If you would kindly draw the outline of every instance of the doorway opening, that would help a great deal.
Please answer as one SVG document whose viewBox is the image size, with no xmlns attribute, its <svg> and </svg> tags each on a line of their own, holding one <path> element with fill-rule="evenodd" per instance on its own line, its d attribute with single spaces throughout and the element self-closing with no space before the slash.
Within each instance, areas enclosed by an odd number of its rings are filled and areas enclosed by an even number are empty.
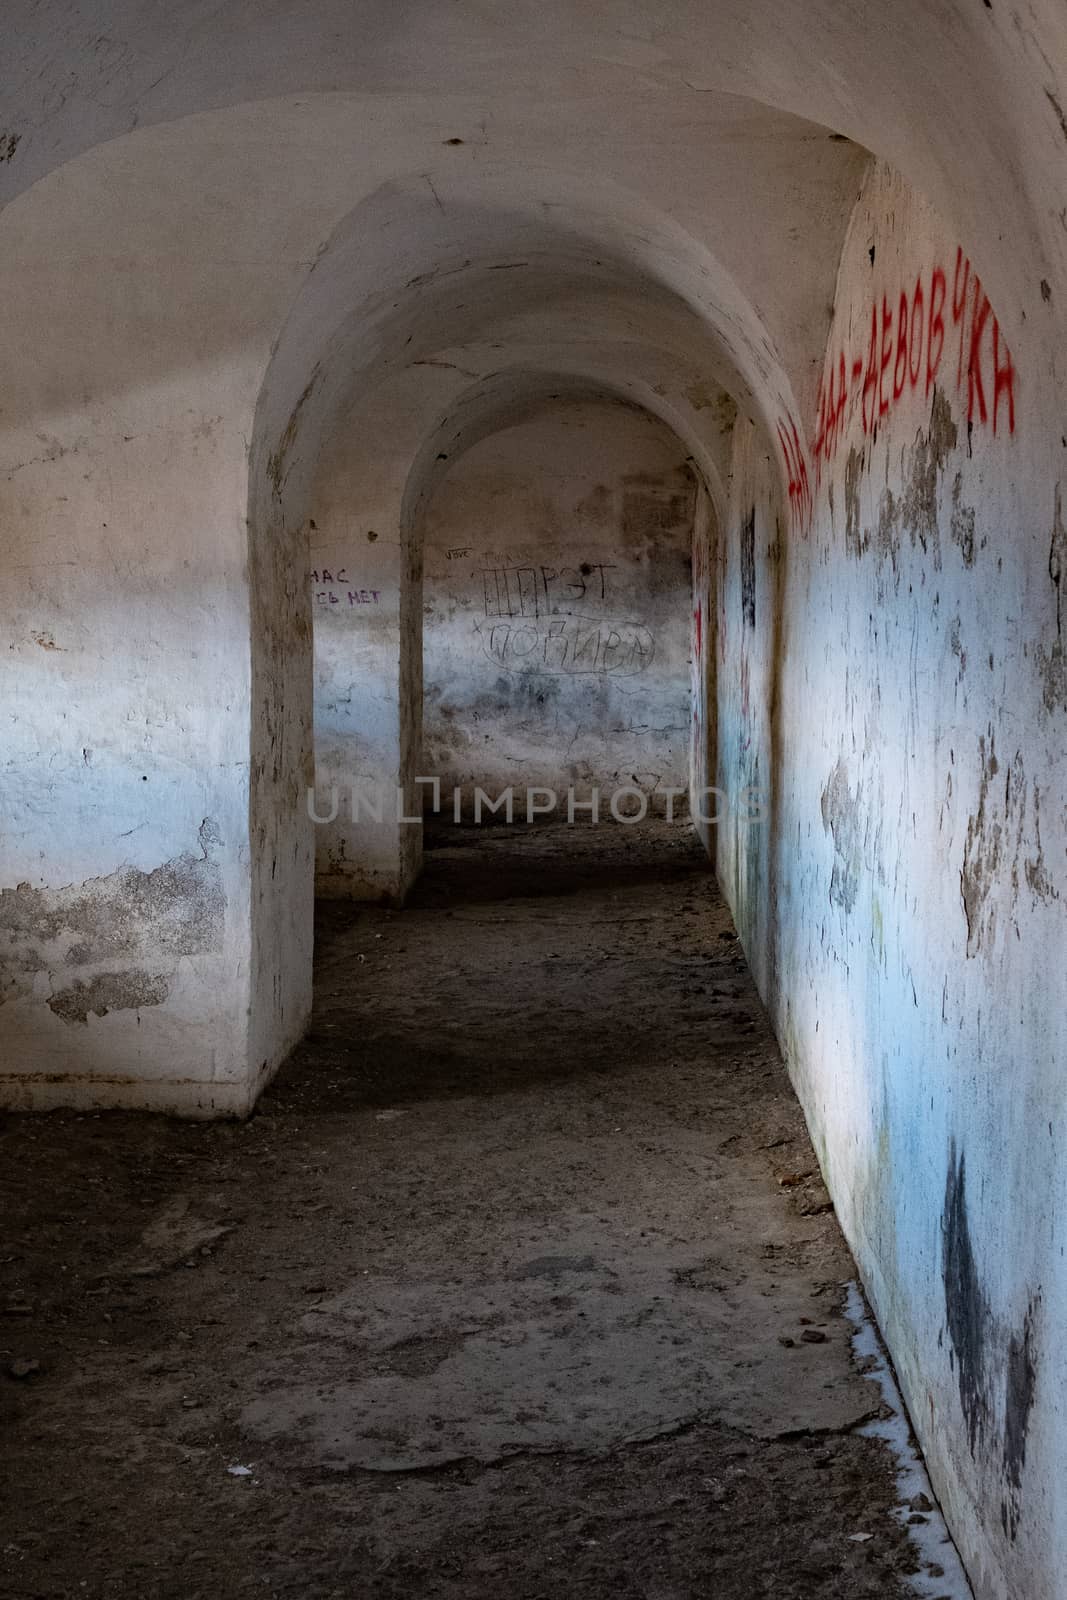
<svg viewBox="0 0 1067 1600">
<path fill-rule="evenodd" d="M 657 418 L 617 401 L 577 399 L 549 405 L 475 443 L 441 479 L 422 519 L 423 736 L 420 772 L 437 779 L 436 816 L 465 824 L 606 821 L 685 812 L 691 760 L 691 658 L 697 642 L 692 616 L 693 529 L 699 484 L 681 443 Z"/>
</svg>

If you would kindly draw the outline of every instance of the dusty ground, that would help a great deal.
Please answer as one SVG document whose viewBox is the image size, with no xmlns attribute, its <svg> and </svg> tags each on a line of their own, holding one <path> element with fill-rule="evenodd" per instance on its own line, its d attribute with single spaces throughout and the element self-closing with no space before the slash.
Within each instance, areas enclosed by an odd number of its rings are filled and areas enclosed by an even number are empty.
<svg viewBox="0 0 1067 1600">
<path fill-rule="evenodd" d="M 7 1118 L 2 1139 L 3 1225 L 0 1379 L 5 1473 L 0 1529 L 0 1594 L 15 1597 L 372 1597 L 389 1600 L 634 1596 L 649 1600 L 859 1600 L 900 1595 L 913 1553 L 888 1509 L 895 1497 L 884 1447 L 852 1431 L 878 1404 L 877 1390 L 852 1369 L 840 1285 L 854 1273 L 723 905 L 688 833 L 660 826 L 450 832 L 404 913 L 325 907 L 319 941 L 319 1000 L 313 1032 L 247 1125 L 184 1125 L 131 1116 Z"/>
</svg>

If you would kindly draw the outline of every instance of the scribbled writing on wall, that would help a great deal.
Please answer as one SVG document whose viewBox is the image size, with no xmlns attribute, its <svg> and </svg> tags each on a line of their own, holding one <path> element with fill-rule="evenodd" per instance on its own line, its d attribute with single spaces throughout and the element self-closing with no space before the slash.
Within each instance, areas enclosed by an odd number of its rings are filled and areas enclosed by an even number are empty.
<svg viewBox="0 0 1067 1600">
<path fill-rule="evenodd" d="M 987 294 L 968 257 L 958 248 L 953 266 L 937 262 L 916 273 L 914 280 L 876 293 L 858 323 L 860 344 L 832 337 L 818 391 L 815 435 L 810 452 L 814 475 L 813 485 L 800 432 L 792 418 L 779 420 L 777 432 L 787 474 L 789 500 L 794 523 L 808 524 L 823 470 L 858 423 L 865 437 L 871 437 L 900 404 L 916 395 L 928 401 L 935 384 L 956 389 L 969 428 L 988 427 L 995 436 L 1015 434 L 1017 370 Z"/>
<path fill-rule="evenodd" d="M 587 614 L 607 597 L 606 573 L 612 569 L 610 564 L 584 562 L 577 566 L 558 568 L 546 565 L 533 565 L 487 568 L 482 571 L 485 616 L 533 618 Z"/>
<path fill-rule="evenodd" d="M 483 618 L 474 625 L 482 650 L 495 665 L 509 671 L 536 670 L 555 674 L 629 676 L 646 670 L 654 656 L 654 639 L 644 623 L 607 616 L 608 576 L 613 564 L 582 562 L 572 567 L 537 564 L 486 567 L 481 573 Z"/>
<path fill-rule="evenodd" d="M 649 629 L 639 622 L 560 618 L 525 622 L 521 621 L 478 622 L 474 627 L 486 656 L 498 667 L 511 671 L 530 669 L 568 675 L 598 674 L 616 677 L 631 676 L 646 670 L 654 658 L 655 644 Z"/>
<path fill-rule="evenodd" d="M 314 590 L 314 602 L 316 606 L 328 608 L 335 607 L 348 608 L 380 604 L 381 595 L 379 590 L 356 587 L 351 583 L 345 567 L 340 567 L 335 570 L 325 568 L 313 570 L 310 575 Z"/>
</svg>

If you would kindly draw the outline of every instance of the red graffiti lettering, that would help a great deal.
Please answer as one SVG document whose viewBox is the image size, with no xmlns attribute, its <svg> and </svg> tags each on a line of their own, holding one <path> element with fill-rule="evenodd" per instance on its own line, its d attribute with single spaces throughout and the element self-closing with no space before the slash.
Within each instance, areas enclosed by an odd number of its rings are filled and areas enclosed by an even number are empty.
<svg viewBox="0 0 1067 1600">
<path fill-rule="evenodd" d="M 887 299 L 883 295 L 882 302 L 881 339 L 881 356 L 879 370 L 878 395 L 879 402 L 878 411 L 879 419 L 889 413 L 890 401 L 883 391 L 883 385 L 886 374 L 892 363 L 893 347 L 893 329 L 892 316 Z"/>
<path fill-rule="evenodd" d="M 878 330 L 877 305 L 871 307 L 871 323 L 867 365 L 864 375 L 862 394 L 862 412 L 863 430 L 865 435 L 869 432 L 875 421 L 874 401 L 877 394 L 878 379 L 877 362 Z M 868 417 L 868 396 L 871 401 L 870 414 Z"/>
<path fill-rule="evenodd" d="M 894 371 L 893 400 L 898 401 L 903 391 L 907 377 L 909 322 L 907 293 L 901 290 L 898 311 L 896 347 Z"/>
<path fill-rule="evenodd" d="M 1015 428 L 1014 385 L 1015 371 L 1008 346 L 1004 344 L 1004 359 L 1001 363 L 1001 343 L 998 320 L 994 316 L 993 325 L 994 394 L 993 405 L 993 431 L 995 436 L 997 432 L 999 406 L 1002 395 L 1007 393 L 1009 432 L 1014 435 Z"/>
<path fill-rule="evenodd" d="M 801 521 L 806 524 L 813 508 L 813 500 L 806 463 L 804 450 L 795 421 L 790 418 L 790 427 L 795 455 L 799 470 L 801 501 Z"/>
<path fill-rule="evenodd" d="M 959 341 L 957 367 L 957 388 L 961 387 L 964 367 L 965 311 L 967 292 L 970 276 L 970 265 L 969 258 L 963 258 L 962 250 L 958 247 L 954 275 L 952 305 L 952 323 L 959 326 Z"/>
<path fill-rule="evenodd" d="M 787 472 L 787 488 L 792 522 L 803 531 L 809 524 L 814 502 L 804 451 L 796 424 L 793 419 L 778 422 L 777 429 Z"/>
<path fill-rule="evenodd" d="M 954 274 L 952 312 L 953 322 L 958 323 L 963 313 L 966 299 L 970 270 L 969 258 L 963 256 L 962 249 L 958 246 Z"/>
<path fill-rule="evenodd" d="M 928 396 L 936 378 L 943 352 L 945 334 L 943 313 L 946 294 L 946 280 L 944 272 L 941 268 L 936 268 L 932 274 L 929 316 L 929 328 L 927 340 L 927 356 L 925 394 Z M 935 357 L 934 350 L 935 333 L 937 337 L 937 352 Z"/>
<path fill-rule="evenodd" d="M 957 389 L 962 401 L 965 375 L 967 423 L 991 424 L 995 435 L 1006 421 L 1007 431 L 1014 435 L 1017 371 L 988 299 L 968 258 L 957 248 L 950 298 L 946 268 L 937 262 L 915 276 L 913 287 L 878 293 L 870 303 L 867 323 L 854 304 L 848 308 L 847 328 L 857 324 L 865 330 L 862 349 L 850 348 L 849 334 L 839 341 L 831 332 L 825 367 L 816 391 L 814 441 L 810 456 L 813 472 L 809 478 L 808 459 L 793 420 L 784 420 L 777 426 L 787 474 L 791 512 L 794 520 L 806 525 L 814 509 L 813 480 L 816 492 L 821 486 L 824 465 L 831 462 L 858 416 L 866 437 L 920 384 L 927 401 L 943 369 L 950 314 L 960 340 L 957 368 Z"/>
<path fill-rule="evenodd" d="M 915 390 L 920 375 L 922 358 L 924 330 L 923 314 L 924 310 L 924 299 L 920 274 L 917 278 L 912 300 L 909 335 L 908 376 L 911 389 Z"/>
<path fill-rule="evenodd" d="M 973 422 L 975 397 L 978 401 L 980 420 L 983 424 L 988 420 L 981 365 L 981 340 L 987 318 L 991 309 L 989 300 L 981 288 L 980 281 L 976 274 L 974 284 L 974 300 L 972 315 L 967 372 L 968 405 L 967 409 L 968 423 Z"/>
<path fill-rule="evenodd" d="M 829 459 L 827 447 L 827 405 L 824 381 L 820 378 L 817 394 L 817 423 L 816 434 L 812 449 L 817 485 L 820 479 L 823 454 Z"/>
</svg>

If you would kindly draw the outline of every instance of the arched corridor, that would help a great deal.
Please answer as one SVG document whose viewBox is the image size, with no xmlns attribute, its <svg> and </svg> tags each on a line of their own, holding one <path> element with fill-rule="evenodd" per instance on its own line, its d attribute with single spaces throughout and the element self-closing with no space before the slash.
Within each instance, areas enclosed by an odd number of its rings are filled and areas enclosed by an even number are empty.
<svg viewBox="0 0 1067 1600">
<path fill-rule="evenodd" d="M 484 1065 L 475 976 L 449 998 L 449 968 L 470 961 L 463 913 L 440 910 L 425 971 L 408 948 L 445 861 L 517 888 L 489 956 L 498 1044 L 540 1029 L 507 951 L 535 952 L 582 1026 L 545 1022 L 560 1071 L 524 1083 L 531 1126 L 598 1072 L 595 993 L 580 1001 L 561 977 L 589 951 L 657 992 L 657 1021 L 695 1101 L 664 1143 L 723 1155 L 699 1060 L 719 1060 L 718 934 L 685 947 L 707 983 L 672 965 L 672 909 L 690 875 L 735 928 L 822 1178 L 897 1375 L 912 1427 L 977 1600 L 1067 1598 L 1067 1378 L 1057 1336 L 1067 1314 L 1062 1082 L 1067 991 L 1067 670 L 1064 663 L 1067 20 L 1058 1 L 682 0 L 451 1 L 13 0 L 0 73 L 0 1092 L 23 1231 L 3 1263 L 11 1313 L 4 1395 L 31 1474 L 78 1384 L 61 1330 L 86 1367 L 85 1443 L 118 1369 L 84 1343 L 88 1299 L 114 1292 L 107 1262 L 168 1217 L 109 1212 L 95 1288 L 33 1218 L 70 1219 L 83 1152 L 107 1151 L 100 1187 L 151 1149 L 239 1185 L 241 1141 L 299 1127 L 303 1080 L 339 1173 L 341 1129 L 368 1148 L 412 1125 L 347 1120 L 378 1013 L 353 928 L 397 941 L 389 977 L 398 1043 L 380 1067 L 385 1110 L 410 1072 L 447 1126 L 428 1035 L 463 1020 L 469 1090 Z M 470 826 L 472 789 L 629 789 L 651 802 L 649 827 Z M 577 914 L 619 873 L 619 910 L 673 850 L 649 942 L 618 966 Z M 360 1003 L 337 1011 L 339 1077 L 330 1089 L 311 1003 L 316 958 L 323 1006 L 341 959 Z M 387 1593 L 394 1578 L 325 1563 L 312 1593 Z M 574 916 L 553 955 L 533 911 L 539 872 Z M 839 1550 L 839 1566 L 789 1576 L 799 1594 L 835 1595 L 860 1559 Z M 683 1580 L 648 1571 L 646 1595 L 714 1588 L 709 1545 Z M 23 1562 L 17 1519 L 8 1548 L 16 1594 L 67 1592 Z M 634 995 L 612 993 L 610 1024 L 647 1052 Z M 729 1072 L 754 1108 L 765 1086 L 735 1039 Z M 655 1119 L 654 1091 L 622 1054 L 618 1083 Z M 778 1201 L 773 1154 L 742 1174 L 766 1206 Z M 121 1564 L 85 1579 L 102 1594 L 142 1593 Z M 715 1209 L 691 1196 L 686 1260 Z M 255 1578 L 293 1586 L 287 1546 Z M 692 824 L 664 817 L 666 792 L 687 789 Z M 701 1044 L 690 1035 L 688 990 L 704 990 Z M 203 1307 L 240 1343 L 243 1312 Z M 239 1372 L 228 1428 L 254 1403 Z M 542 1242 L 530 1257 L 600 1254 Z M 155 1466 L 135 1491 L 166 1498 Z M 423 839 L 436 783 L 446 798 Z"/>
</svg>

